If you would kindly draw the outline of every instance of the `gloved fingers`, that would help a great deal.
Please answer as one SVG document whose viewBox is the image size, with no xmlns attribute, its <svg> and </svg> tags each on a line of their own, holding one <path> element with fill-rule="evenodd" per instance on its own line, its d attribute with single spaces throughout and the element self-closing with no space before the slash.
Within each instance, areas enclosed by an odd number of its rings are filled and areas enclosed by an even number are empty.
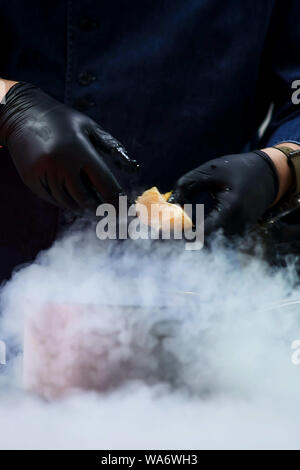
<svg viewBox="0 0 300 470">
<path fill-rule="evenodd" d="M 113 176 L 109 181 L 104 178 L 102 171 L 97 167 L 90 166 L 84 169 L 85 177 L 85 184 L 89 191 L 93 193 L 98 200 L 98 205 L 103 202 L 111 204 L 117 207 L 119 199 L 119 195 L 123 193 L 122 189 Z"/>
<path fill-rule="evenodd" d="M 241 232 L 244 228 L 243 223 L 243 218 L 239 217 L 238 203 L 231 195 L 230 193 L 224 192 L 218 192 L 216 195 L 216 202 L 214 207 L 207 216 L 204 221 L 204 230 L 206 236 L 209 236 L 214 232 L 221 228 L 226 235 L 230 235 Z"/>
<path fill-rule="evenodd" d="M 60 207 L 67 209 L 74 212 L 79 212 L 79 207 L 77 203 L 70 194 L 66 185 L 65 178 L 63 177 L 60 178 L 53 175 L 48 175 L 46 174 L 45 178 L 50 191 L 50 193 Z"/>
<path fill-rule="evenodd" d="M 113 162 L 117 168 L 119 168 L 128 172 L 135 172 L 139 166 L 137 162 L 129 157 L 126 149 L 121 143 L 108 133 L 99 126 L 95 125 L 91 130 L 90 138 L 93 144 L 98 151 L 104 155 L 112 158 Z"/>
<path fill-rule="evenodd" d="M 74 173 L 65 178 L 57 178 L 48 176 L 47 173 L 40 179 L 40 184 L 42 187 L 42 193 L 38 190 L 34 190 L 39 196 L 58 207 L 67 209 L 73 212 L 80 213 L 85 209 L 95 212 L 96 208 L 102 201 L 98 198 L 95 195 L 92 191 L 89 192 L 86 188 L 84 183 L 81 177 L 81 173 L 76 174 L 74 171 Z M 32 186 L 31 190 L 35 189 Z"/>
<path fill-rule="evenodd" d="M 84 172 L 80 172 L 79 174 L 75 174 L 66 181 L 66 187 L 69 194 L 77 204 L 80 209 L 86 209 L 94 213 L 95 213 L 97 207 L 102 201 L 91 189 L 91 184 Z"/>
<path fill-rule="evenodd" d="M 96 194 L 100 196 L 100 198 L 103 202 L 110 203 L 116 206 L 118 203 L 118 198 L 120 193 L 122 193 L 122 189 L 120 185 L 108 167 L 91 144 L 88 144 L 89 155 L 93 158 L 89 158 L 89 162 L 86 166 L 82 167 L 83 172 L 87 175 L 88 179 L 92 185 L 92 190 L 94 190 Z"/>
<path fill-rule="evenodd" d="M 33 193 L 34 193 L 39 197 L 47 202 L 56 206 L 59 207 L 59 203 L 56 201 L 51 192 L 48 185 L 45 181 L 45 177 L 44 177 L 34 181 L 31 180 L 30 185 L 26 184 L 26 181 L 25 183 Z"/>
<path fill-rule="evenodd" d="M 180 178 L 175 185 L 172 194 L 168 200 L 168 202 L 173 203 L 183 204 L 187 202 L 193 198 L 197 193 L 202 192 L 207 192 L 214 193 L 222 188 L 225 184 L 214 178 L 210 173 L 199 167 L 196 169 L 189 172 Z"/>
</svg>

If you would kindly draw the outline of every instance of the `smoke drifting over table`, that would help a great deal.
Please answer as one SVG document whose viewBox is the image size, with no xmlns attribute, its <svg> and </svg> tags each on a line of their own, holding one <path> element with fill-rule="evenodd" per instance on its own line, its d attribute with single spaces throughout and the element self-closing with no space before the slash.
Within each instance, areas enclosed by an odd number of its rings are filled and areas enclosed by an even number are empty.
<svg viewBox="0 0 300 470">
<path fill-rule="evenodd" d="M 186 448 L 300 448 L 298 395 L 300 387 L 300 368 L 292 362 L 292 342 L 300 337 L 299 303 L 279 308 L 279 302 L 300 299 L 293 266 L 279 270 L 271 269 L 261 260 L 240 255 L 218 239 L 211 251 L 187 253 L 180 244 L 140 242 L 99 242 L 91 231 L 78 230 L 66 235 L 34 263 L 19 270 L 2 289 L 1 298 L 2 312 L 0 327 L 0 339 L 6 342 L 9 360 L 0 370 L 0 448 Z M 32 335 L 25 343 L 26 383 L 35 393 L 23 390 L 23 325 L 45 340 L 32 347 Z"/>
</svg>

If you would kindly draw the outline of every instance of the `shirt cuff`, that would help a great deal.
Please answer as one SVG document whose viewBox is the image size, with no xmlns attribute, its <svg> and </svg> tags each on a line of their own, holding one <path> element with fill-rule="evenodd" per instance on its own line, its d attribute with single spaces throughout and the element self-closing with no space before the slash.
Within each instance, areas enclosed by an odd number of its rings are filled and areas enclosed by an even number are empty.
<svg viewBox="0 0 300 470">
<path fill-rule="evenodd" d="M 300 145 L 300 116 L 297 116 L 285 122 L 280 125 L 275 127 L 275 124 L 271 121 L 269 125 L 261 139 L 265 147 L 271 147 L 278 144 L 287 142 L 294 143 Z"/>
</svg>

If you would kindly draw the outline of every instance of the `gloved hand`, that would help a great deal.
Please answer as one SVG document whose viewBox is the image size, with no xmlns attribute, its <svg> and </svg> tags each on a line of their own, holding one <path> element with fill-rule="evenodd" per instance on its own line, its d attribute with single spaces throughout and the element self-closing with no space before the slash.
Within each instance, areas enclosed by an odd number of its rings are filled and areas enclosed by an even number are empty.
<svg viewBox="0 0 300 470">
<path fill-rule="evenodd" d="M 279 183 L 277 172 L 274 164 L 266 153 L 260 150 L 247 153 L 223 156 L 207 162 L 186 174 L 177 181 L 172 195 L 168 201 L 181 204 L 192 202 L 200 192 L 211 193 L 215 202 L 214 206 L 205 219 L 204 225 L 205 235 L 208 235 L 219 228 L 223 228 L 226 235 L 240 234 L 249 226 L 254 225 L 258 220 L 273 203 L 278 193 Z"/>
<path fill-rule="evenodd" d="M 104 158 L 109 159 L 117 166 L 125 170 L 130 170 L 137 168 L 136 162 L 128 157 L 126 150 L 118 141 L 87 116 L 57 101 L 32 84 L 18 83 L 7 92 L 5 104 L 0 105 L 0 145 L 6 146 L 23 181 L 30 189 L 40 197 L 59 206 L 77 211 L 83 208 L 94 208 L 101 202 L 117 203 L 121 187 L 106 164 Z"/>
</svg>

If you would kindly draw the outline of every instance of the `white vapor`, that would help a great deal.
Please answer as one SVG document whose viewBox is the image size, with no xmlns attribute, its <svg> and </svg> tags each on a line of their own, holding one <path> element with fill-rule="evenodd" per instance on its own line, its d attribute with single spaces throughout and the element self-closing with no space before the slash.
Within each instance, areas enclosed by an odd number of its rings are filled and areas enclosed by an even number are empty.
<svg viewBox="0 0 300 470">
<path fill-rule="evenodd" d="M 55 243 L 51 249 L 41 254 L 36 262 L 17 271 L 1 292 L 0 340 L 6 341 L 9 351 L 15 348 L 23 349 L 23 333 L 25 324 L 25 381 L 31 392 L 23 389 L 23 357 L 21 353 L 0 368 L 0 422 L 0 449 L 130 449 L 300 448 L 300 410 L 298 404 L 300 385 L 300 367 L 292 363 L 292 342 L 300 337 L 300 303 L 278 308 L 280 301 L 300 298 L 293 266 L 278 270 L 271 269 L 260 259 L 239 254 L 218 240 L 211 252 L 186 252 L 180 243 L 139 241 L 118 243 L 98 241 L 92 231 L 81 229 L 70 233 Z"/>
</svg>

